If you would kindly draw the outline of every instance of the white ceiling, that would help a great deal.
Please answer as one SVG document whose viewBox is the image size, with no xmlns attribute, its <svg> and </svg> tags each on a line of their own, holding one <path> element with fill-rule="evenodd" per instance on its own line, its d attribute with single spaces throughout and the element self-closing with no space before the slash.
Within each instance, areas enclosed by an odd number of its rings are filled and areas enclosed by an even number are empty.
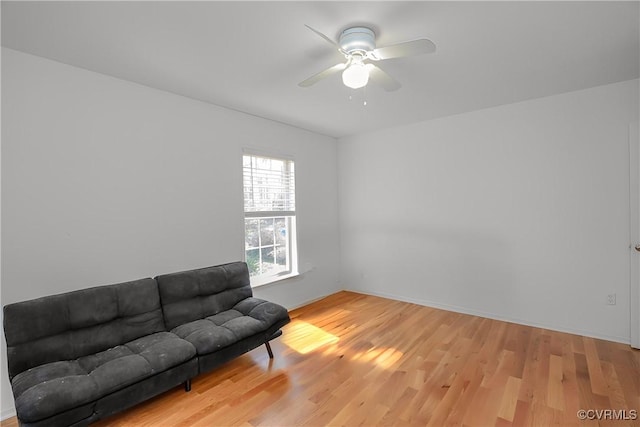
<svg viewBox="0 0 640 427">
<path fill-rule="evenodd" d="M 639 77 L 639 2 L 479 2 L 202 2 L 2 2 L 2 45 L 7 47 L 277 121 L 335 137 L 339 137 L 574 90 L 631 79 Z M 297 83 L 343 59 L 328 43 L 304 27 L 305 23 L 335 39 L 343 29 L 356 23 L 372 27 L 378 35 L 378 46 L 424 37 L 438 45 L 436 54 L 389 60 L 378 64 L 404 85 L 398 92 L 386 92 L 370 84 L 364 93 L 343 87 L 338 73 L 309 88 L 298 88 Z M 363 95 L 369 104 L 362 106 Z"/>
</svg>

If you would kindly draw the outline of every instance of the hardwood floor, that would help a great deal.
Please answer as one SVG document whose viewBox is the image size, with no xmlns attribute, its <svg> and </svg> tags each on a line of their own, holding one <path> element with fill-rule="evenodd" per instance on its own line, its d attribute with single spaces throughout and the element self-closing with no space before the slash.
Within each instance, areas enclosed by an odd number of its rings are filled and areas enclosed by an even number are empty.
<svg viewBox="0 0 640 427">
<path fill-rule="evenodd" d="M 640 426 L 640 420 L 611 420 L 615 417 L 633 418 L 634 411 L 640 411 L 640 353 L 627 345 L 454 313 L 391 300 L 348 292 L 341 292 L 291 312 L 292 323 L 285 327 L 283 336 L 272 343 L 276 359 L 270 360 L 263 346 L 210 373 L 195 378 L 190 394 L 178 388 L 125 412 L 101 421 L 96 426 L 218 426 L 229 425 L 262 426 L 390 425 L 541 426 L 563 425 Z M 590 410 L 589 416 L 609 416 L 609 420 L 579 420 L 579 409 Z M 1 425 L 16 425 L 15 418 Z M 609 409 L 616 413 L 595 412 Z"/>
</svg>

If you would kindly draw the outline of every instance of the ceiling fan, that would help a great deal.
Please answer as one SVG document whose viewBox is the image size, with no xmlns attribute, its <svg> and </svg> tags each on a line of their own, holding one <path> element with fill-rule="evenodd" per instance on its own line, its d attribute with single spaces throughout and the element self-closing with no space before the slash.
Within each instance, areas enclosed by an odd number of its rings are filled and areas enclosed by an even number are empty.
<svg viewBox="0 0 640 427">
<path fill-rule="evenodd" d="M 324 78 L 341 71 L 343 83 L 348 87 L 356 89 L 366 86 L 370 79 L 378 84 L 387 91 L 393 91 L 400 88 L 401 84 L 372 62 L 395 58 L 431 53 L 435 52 L 437 46 L 431 41 L 425 38 L 400 43 L 384 47 L 376 48 L 375 33 L 368 27 L 353 27 L 345 29 L 341 34 L 337 43 L 322 33 L 309 26 L 304 25 L 309 29 L 336 47 L 338 51 L 345 56 L 346 62 L 337 64 L 318 73 L 299 83 L 300 87 L 309 87 Z"/>
</svg>

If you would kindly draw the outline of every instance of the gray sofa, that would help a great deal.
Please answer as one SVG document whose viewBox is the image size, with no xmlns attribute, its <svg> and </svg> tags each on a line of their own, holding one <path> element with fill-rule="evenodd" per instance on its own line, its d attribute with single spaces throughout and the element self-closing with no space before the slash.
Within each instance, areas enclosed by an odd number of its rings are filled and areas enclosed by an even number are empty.
<svg viewBox="0 0 640 427">
<path fill-rule="evenodd" d="M 4 324 L 9 375 L 15 400 L 18 419 L 23 426 L 56 426 L 85 425 L 125 409 L 181 384 L 189 391 L 192 378 L 265 343 L 270 357 L 274 357 L 268 342 L 281 334 L 280 328 L 290 321 L 287 310 L 277 304 L 253 298 L 246 263 L 237 262 L 213 267 L 170 274 L 113 285 L 95 287 L 8 305 L 4 307 Z"/>
</svg>

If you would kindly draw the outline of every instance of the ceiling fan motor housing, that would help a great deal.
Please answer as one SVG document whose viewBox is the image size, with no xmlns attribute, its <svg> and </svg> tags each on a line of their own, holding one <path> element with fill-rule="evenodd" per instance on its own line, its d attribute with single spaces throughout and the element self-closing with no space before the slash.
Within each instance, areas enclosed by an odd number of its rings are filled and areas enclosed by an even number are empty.
<svg viewBox="0 0 640 427">
<path fill-rule="evenodd" d="M 361 52 L 364 53 L 375 49 L 375 34 L 371 29 L 364 27 L 355 27 L 344 30 L 342 33 L 339 40 L 339 44 L 342 50 L 350 54 Z"/>
</svg>

